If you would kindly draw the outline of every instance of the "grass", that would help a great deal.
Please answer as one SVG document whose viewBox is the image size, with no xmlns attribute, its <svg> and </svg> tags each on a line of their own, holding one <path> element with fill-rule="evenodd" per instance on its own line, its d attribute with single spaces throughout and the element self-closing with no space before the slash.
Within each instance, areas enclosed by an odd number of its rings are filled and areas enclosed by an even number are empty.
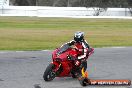
<svg viewBox="0 0 132 88">
<path fill-rule="evenodd" d="M 37 50 L 50 49 L 54 49 L 64 43 L 67 42 L 73 38 L 74 32 L 79 31 L 84 31 L 85 33 L 85 38 L 89 43 L 92 47 L 102 47 L 121 46 L 132 46 L 132 20 L 118 19 L 84 19 L 64 18 L 47 18 L 27 17 L 0 17 L 0 50 Z"/>
</svg>

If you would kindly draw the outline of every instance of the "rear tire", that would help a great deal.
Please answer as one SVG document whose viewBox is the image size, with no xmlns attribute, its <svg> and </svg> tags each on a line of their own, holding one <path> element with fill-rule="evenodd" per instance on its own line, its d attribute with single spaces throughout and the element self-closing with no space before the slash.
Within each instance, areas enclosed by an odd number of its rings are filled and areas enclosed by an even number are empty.
<svg viewBox="0 0 132 88">
<path fill-rule="evenodd" d="M 49 64 L 49 65 L 46 69 L 44 73 L 43 77 L 45 81 L 52 81 L 55 77 L 56 75 L 54 71 L 53 70 L 55 66 L 54 64 Z"/>
</svg>

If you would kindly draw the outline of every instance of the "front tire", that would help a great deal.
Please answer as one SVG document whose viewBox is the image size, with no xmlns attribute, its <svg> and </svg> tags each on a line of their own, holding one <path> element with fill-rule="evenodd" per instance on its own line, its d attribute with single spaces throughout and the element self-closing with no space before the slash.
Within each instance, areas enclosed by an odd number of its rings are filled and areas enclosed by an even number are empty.
<svg viewBox="0 0 132 88">
<path fill-rule="evenodd" d="M 54 64 L 49 64 L 44 73 L 43 77 L 45 81 L 52 81 L 55 77 L 56 75 L 54 71 L 53 70 L 55 66 Z"/>
</svg>

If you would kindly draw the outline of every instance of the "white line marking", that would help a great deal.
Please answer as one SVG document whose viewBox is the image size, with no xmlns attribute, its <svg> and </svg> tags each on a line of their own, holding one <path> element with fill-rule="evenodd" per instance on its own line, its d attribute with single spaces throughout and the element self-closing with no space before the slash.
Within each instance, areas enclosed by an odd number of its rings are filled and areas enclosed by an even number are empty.
<svg viewBox="0 0 132 88">
<path fill-rule="evenodd" d="M 17 52 L 26 52 L 24 51 L 14 51 Z"/>
<path fill-rule="evenodd" d="M 126 47 L 101 47 L 104 48 L 128 48 Z"/>
<path fill-rule="evenodd" d="M 52 51 L 50 50 L 40 50 L 43 51 Z"/>
<path fill-rule="evenodd" d="M 3 54 L 8 52 L 2 52 L 1 50 L 0 54 Z"/>
<path fill-rule="evenodd" d="M 26 51 L 0 51 L 0 54 L 12 52 L 28 52 Z M 101 47 L 104 48 L 128 48 L 124 46 L 122 47 Z M 54 51 L 52 50 L 39 50 L 42 51 Z M 93 46 L 93 48 L 94 48 L 94 47 Z M 101 48 L 100 47 L 100 49 L 101 49 Z M 34 49 L 34 51 L 35 51 L 35 50 Z"/>
</svg>

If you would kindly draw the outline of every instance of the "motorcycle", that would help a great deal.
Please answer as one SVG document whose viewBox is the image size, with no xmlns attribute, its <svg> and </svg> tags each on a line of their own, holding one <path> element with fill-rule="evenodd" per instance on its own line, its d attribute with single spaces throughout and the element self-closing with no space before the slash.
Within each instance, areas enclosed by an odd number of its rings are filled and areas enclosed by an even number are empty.
<svg viewBox="0 0 132 88">
<path fill-rule="evenodd" d="M 81 69 L 78 69 L 79 66 L 80 68 L 82 64 L 80 63 L 83 61 L 78 62 L 80 61 L 76 60 L 76 59 L 78 55 L 79 54 L 77 49 L 74 47 L 69 46 L 69 45 L 66 44 L 61 47 L 56 49 L 52 52 L 52 60 L 53 60 L 47 67 L 43 75 L 44 80 L 46 81 L 50 81 L 54 79 L 56 77 L 70 77 L 77 78 L 80 74 L 81 76 Z M 90 48 L 88 55 L 88 57 L 94 52 L 94 48 Z M 75 66 L 75 63 L 78 63 L 78 66 Z"/>
</svg>

